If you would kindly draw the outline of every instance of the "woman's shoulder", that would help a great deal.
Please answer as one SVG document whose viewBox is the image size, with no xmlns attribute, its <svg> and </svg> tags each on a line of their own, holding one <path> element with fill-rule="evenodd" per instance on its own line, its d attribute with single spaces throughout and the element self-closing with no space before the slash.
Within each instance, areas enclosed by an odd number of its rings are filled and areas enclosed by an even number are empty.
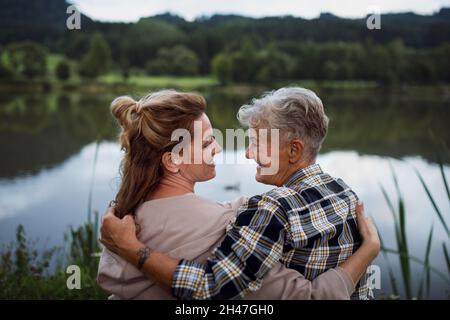
<svg viewBox="0 0 450 320">
<path fill-rule="evenodd" d="M 216 201 L 192 194 L 179 197 L 167 198 L 149 201 L 140 206 L 136 213 L 136 222 L 141 226 L 140 237 L 141 241 L 151 240 L 165 250 L 179 245 L 180 241 L 185 242 L 193 241 L 196 239 L 203 239 L 220 236 L 225 232 L 225 228 L 234 217 L 234 211 L 227 207 L 222 205 Z"/>
<path fill-rule="evenodd" d="M 186 195 L 158 199 L 147 201 L 140 205 L 136 213 L 136 217 L 147 217 L 151 216 L 154 219 L 160 217 L 166 218 L 172 215 L 176 215 L 178 218 L 183 215 L 199 215 L 219 213 L 222 214 L 234 209 L 231 206 L 226 204 L 197 195 L 193 193 L 185 194 Z"/>
<path fill-rule="evenodd" d="M 215 201 L 198 195 L 194 193 L 188 193 L 183 195 L 156 199 L 150 200 L 142 203 L 138 210 L 149 208 L 170 207 L 181 207 L 185 208 L 186 205 L 201 205 L 218 206 L 221 204 Z"/>
</svg>

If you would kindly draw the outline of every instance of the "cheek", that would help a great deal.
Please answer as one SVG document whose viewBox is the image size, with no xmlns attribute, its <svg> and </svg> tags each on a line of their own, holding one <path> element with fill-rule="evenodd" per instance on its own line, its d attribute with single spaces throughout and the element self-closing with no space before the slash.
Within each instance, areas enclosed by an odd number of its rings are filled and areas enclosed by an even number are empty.
<svg viewBox="0 0 450 320">
<path fill-rule="evenodd" d="M 195 143 L 194 143 L 192 144 L 191 144 L 189 149 L 188 152 L 190 156 L 189 161 L 190 164 L 200 164 L 203 158 L 203 148 Z"/>
<path fill-rule="evenodd" d="M 279 152 L 273 152 L 273 151 L 270 145 L 260 145 L 258 149 L 258 157 L 262 163 L 269 164 L 275 161 L 277 162 L 278 160 L 277 158 L 279 154 Z"/>
<path fill-rule="evenodd" d="M 212 158 L 212 154 L 210 149 L 208 148 L 207 148 L 203 150 L 202 154 L 202 158 L 203 162 L 204 162 L 208 163 Z"/>
<path fill-rule="evenodd" d="M 196 169 L 196 173 L 195 174 L 198 181 L 206 181 L 211 179 L 215 177 L 216 173 L 215 168 L 214 166 L 210 166 L 205 164 L 201 164 L 203 165 L 199 165 Z"/>
<path fill-rule="evenodd" d="M 188 178 L 192 178 L 194 175 L 193 165 L 189 164 L 184 164 L 180 166 L 180 171 L 184 176 Z"/>
<path fill-rule="evenodd" d="M 289 164 L 289 157 L 287 149 L 281 148 L 271 153 L 272 163 L 277 164 L 281 167 L 282 167 Z"/>
</svg>

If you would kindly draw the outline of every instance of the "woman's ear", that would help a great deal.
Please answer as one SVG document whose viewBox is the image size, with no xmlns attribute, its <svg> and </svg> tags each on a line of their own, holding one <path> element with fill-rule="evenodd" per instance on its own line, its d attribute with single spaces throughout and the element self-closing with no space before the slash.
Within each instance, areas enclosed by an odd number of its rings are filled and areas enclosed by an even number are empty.
<svg viewBox="0 0 450 320">
<path fill-rule="evenodd" d="M 162 157 L 162 163 L 165 169 L 171 173 L 178 173 L 179 171 L 179 166 L 177 163 L 176 159 L 174 159 L 173 154 L 170 152 L 165 152 Z"/>
<path fill-rule="evenodd" d="M 289 152 L 289 162 L 292 163 L 298 163 L 298 161 L 300 161 L 303 156 L 304 150 L 304 144 L 302 140 L 298 139 L 295 139 L 291 141 Z"/>
</svg>

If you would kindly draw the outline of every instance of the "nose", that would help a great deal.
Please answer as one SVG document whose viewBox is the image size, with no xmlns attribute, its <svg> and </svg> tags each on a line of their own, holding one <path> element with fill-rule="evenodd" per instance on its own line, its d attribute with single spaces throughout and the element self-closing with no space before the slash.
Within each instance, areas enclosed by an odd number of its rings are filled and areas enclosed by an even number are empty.
<svg viewBox="0 0 450 320">
<path fill-rule="evenodd" d="M 245 155 L 247 159 L 252 159 L 254 158 L 254 154 L 252 148 L 248 147 L 246 149 Z"/>
<path fill-rule="evenodd" d="M 215 155 L 221 152 L 222 150 L 222 148 L 217 141 L 214 141 L 213 155 Z"/>
</svg>

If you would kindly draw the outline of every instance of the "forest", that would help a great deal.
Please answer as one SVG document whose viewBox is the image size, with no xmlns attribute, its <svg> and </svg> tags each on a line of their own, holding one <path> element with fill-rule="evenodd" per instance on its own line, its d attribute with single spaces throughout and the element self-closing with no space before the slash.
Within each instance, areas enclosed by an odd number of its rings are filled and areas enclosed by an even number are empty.
<svg viewBox="0 0 450 320">
<path fill-rule="evenodd" d="M 34 2 L 23 0 L 0 0 L 0 78 L 7 81 L 14 80 L 45 79 L 51 72 L 59 80 L 68 80 L 75 76 L 81 79 L 94 79 L 106 74 L 114 74 L 125 79 L 134 74 L 154 76 L 162 75 L 177 76 L 213 76 L 223 84 L 234 83 L 256 83 L 269 84 L 282 79 L 341 80 L 373 81 L 383 85 L 406 83 L 437 83 L 450 82 L 450 8 L 444 8 L 432 15 L 420 15 L 412 13 L 383 14 L 381 18 L 381 30 L 369 30 L 366 26 L 366 18 L 346 19 L 325 12 L 313 20 L 290 16 L 255 18 L 233 15 L 215 15 L 188 21 L 179 16 L 167 13 L 144 18 L 135 23 L 108 23 L 95 21 L 82 14 L 80 30 L 67 30 L 66 25 L 68 3 L 63 0 L 45 0 Z M 58 57 L 52 60 L 47 57 Z"/>
</svg>

